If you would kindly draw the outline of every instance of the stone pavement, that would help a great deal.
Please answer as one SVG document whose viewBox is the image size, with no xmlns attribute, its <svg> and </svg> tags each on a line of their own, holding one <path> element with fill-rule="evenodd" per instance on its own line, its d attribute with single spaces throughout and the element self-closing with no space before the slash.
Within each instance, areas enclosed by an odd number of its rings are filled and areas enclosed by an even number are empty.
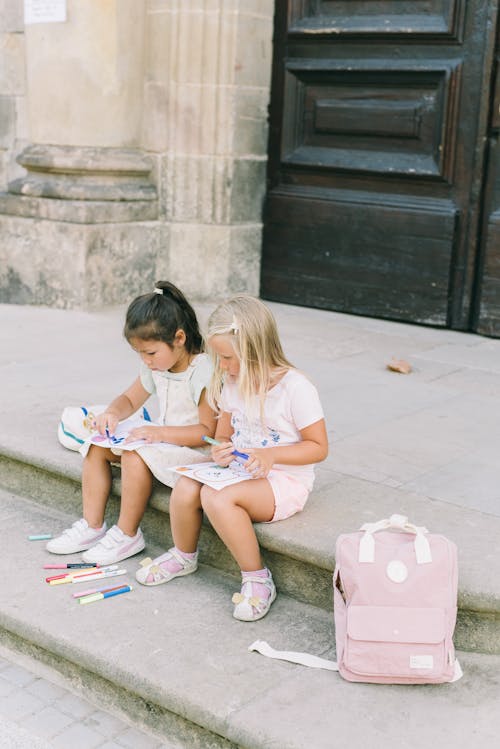
<svg viewBox="0 0 500 749">
<path fill-rule="evenodd" d="M 0 647 L 0 749 L 92 749 L 173 749 L 173 745 L 169 745 L 94 704 L 88 699 L 68 689 L 61 677 L 36 661 Z"/>
</svg>

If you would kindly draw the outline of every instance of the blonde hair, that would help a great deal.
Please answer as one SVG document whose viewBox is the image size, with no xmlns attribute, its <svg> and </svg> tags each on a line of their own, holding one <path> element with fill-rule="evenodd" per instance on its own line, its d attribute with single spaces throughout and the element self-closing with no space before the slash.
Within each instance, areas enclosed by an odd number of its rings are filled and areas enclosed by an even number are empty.
<svg viewBox="0 0 500 749">
<path fill-rule="evenodd" d="M 294 367 L 284 355 L 275 320 L 269 308 L 258 299 L 244 294 L 235 296 L 217 307 L 211 315 L 208 322 L 207 340 L 209 351 L 214 361 L 214 373 L 208 391 L 208 402 L 217 411 L 224 379 L 224 375 L 217 357 L 210 346 L 210 340 L 213 336 L 222 335 L 227 336 L 239 360 L 240 368 L 238 379 L 238 388 L 248 410 L 255 409 L 256 397 L 260 403 L 260 413 L 262 419 L 264 400 L 267 392 L 272 385 L 273 377 Z"/>
</svg>

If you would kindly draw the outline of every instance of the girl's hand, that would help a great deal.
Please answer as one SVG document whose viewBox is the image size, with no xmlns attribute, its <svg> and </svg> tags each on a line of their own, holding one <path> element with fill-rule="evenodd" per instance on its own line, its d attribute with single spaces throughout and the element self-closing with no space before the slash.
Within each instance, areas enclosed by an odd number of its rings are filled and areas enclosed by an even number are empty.
<svg viewBox="0 0 500 749">
<path fill-rule="evenodd" d="M 162 442 L 160 433 L 161 427 L 157 426 L 143 426 L 132 429 L 129 433 L 127 437 L 123 442 L 128 443 L 138 440 L 143 440 L 147 443 Z"/>
<path fill-rule="evenodd" d="M 246 470 L 251 474 L 253 478 L 264 478 L 268 475 L 274 464 L 272 448 L 259 448 L 255 449 L 246 449 L 242 452 L 246 452 L 250 456 L 248 461 L 243 464 Z"/>
<path fill-rule="evenodd" d="M 222 467 L 226 467 L 233 461 L 235 456 L 232 453 L 234 449 L 232 442 L 221 442 L 221 444 L 212 446 L 211 455 L 214 462 L 218 465 Z"/>
<path fill-rule="evenodd" d="M 106 429 L 108 430 L 110 435 L 113 435 L 119 423 L 119 419 L 117 415 L 112 412 L 105 411 L 95 418 L 94 425 L 97 430 L 98 430 L 99 434 L 104 435 L 106 434 Z"/>
</svg>

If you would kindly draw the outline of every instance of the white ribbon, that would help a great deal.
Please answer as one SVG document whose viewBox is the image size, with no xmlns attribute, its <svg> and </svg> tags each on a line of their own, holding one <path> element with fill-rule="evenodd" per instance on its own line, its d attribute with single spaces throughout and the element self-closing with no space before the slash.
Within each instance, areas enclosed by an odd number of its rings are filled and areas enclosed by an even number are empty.
<svg viewBox="0 0 500 749">
<path fill-rule="evenodd" d="M 273 649 L 267 642 L 263 641 L 257 640 L 248 647 L 248 651 L 256 651 L 269 658 L 283 660 L 302 665 L 314 668 L 320 668 L 333 671 L 338 671 L 338 666 L 337 662 L 332 661 L 306 653 L 302 653 L 290 651 L 278 651 Z"/>
</svg>

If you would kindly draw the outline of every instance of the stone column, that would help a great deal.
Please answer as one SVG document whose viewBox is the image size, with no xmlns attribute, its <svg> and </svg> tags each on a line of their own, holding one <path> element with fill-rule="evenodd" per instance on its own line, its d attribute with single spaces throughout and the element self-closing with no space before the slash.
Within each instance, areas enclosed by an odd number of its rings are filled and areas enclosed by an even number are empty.
<svg viewBox="0 0 500 749">
<path fill-rule="evenodd" d="M 266 0 L 150 0 L 148 7 L 148 54 L 146 70 L 144 141 L 148 148 L 160 154 L 160 197 L 161 217 L 170 223 L 169 277 L 191 296 L 208 301 L 241 291 L 259 294 L 262 216 L 267 156 L 267 115 L 271 69 L 274 2 Z"/>
<path fill-rule="evenodd" d="M 27 173 L 9 184 L 8 193 L 0 196 L 0 209 L 3 235 L 0 289 L 9 287 L 7 302 L 30 302 L 60 306 L 86 306 L 121 302 L 154 283 L 155 265 L 152 252 L 158 253 L 162 239 L 159 225 L 149 223 L 157 218 L 157 193 L 151 177 L 153 163 L 140 149 L 144 77 L 145 3 L 141 0 L 67 0 L 67 22 L 27 25 L 25 29 L 27 100 L 30 144 L 17 156 Z"/>
</svg>

